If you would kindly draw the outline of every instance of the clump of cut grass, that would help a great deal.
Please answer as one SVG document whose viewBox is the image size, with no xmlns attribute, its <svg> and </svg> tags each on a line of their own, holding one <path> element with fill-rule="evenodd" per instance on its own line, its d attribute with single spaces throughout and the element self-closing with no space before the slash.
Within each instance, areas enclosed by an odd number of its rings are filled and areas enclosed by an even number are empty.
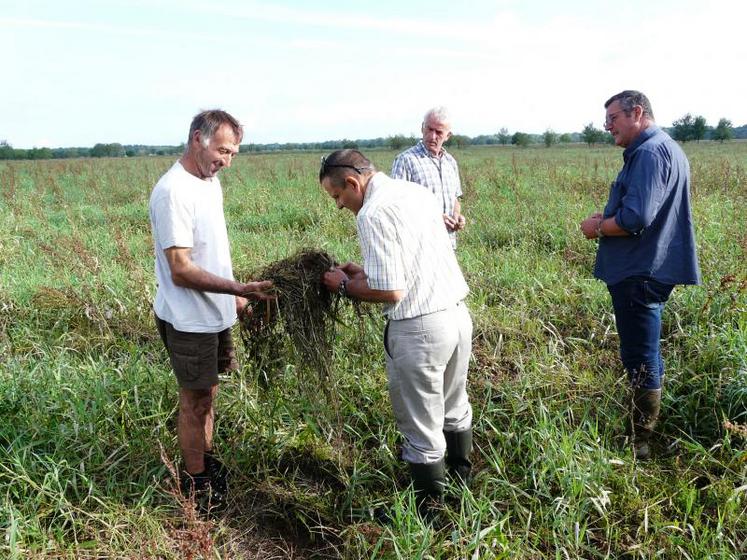
<svg viewBox="0 0 747 560">
<path fill-rule="evenodd" d="M 287 338 L 301 362 L 301 369 L 316 373 L 318 380 L 326 386 L 331 377 L 335 331 L 335 325 L 339 322 L 341 297 L 328 291 L 322 284 L 322 275 L 337 264 L 334 258 L 326 252 L 304 247 L 288 258 L 277 261 L 254 273 L 252 277 L 272 281 L 278 298 L 273 301 L 257 301 L 250 303 L 249 311 L 242 320 L 241 335 L 248 357 L 256 364 L 261 375 L 260 380 L 267 385 L 270 374 L 283 366 L 283 336 Z"/>
</svg>

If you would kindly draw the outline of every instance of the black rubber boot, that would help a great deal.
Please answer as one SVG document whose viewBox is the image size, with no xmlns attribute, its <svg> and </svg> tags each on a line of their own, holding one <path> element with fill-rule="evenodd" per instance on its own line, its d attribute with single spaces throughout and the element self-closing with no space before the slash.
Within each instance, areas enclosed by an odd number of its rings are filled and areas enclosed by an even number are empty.
<svg viewBox="0 0 747 560">
<path fill-rule="evenodd" d="M 661 396 L 661 389 L 646 389 L 638 388 L 634 390 L 631 413 L 633 428 L 633 449 L 635 458 L 642 461 L 650 459 L 651 454 L 649 441 L 658 420 L 660 414 Z"/>
<path fill-rule="evenodd" d="M 225 494 L 228 489 L 228 482 L 229 474 L 227 469 L 223 463 L 214 455 L 212 451 L 207 451 L 204 455 L 205 470 L 211 481 L 212 488 Z"/>
<path fill-rule="evenodd" d="M 445 482 L 445 465 L 443 459 L 437 462 L 428 464 L 416 463 L 410 463 L 410 470 L 419 514 L 423 520 L 428 521 L 432 520 L 438 508 L 442 504 Z"/>
<path fill-rule="evenodd" d="M 444 432 L 447 447 L 445 460 L 449 473 L 455 480 L 461 484 L 466 485 L 470 482 L 472 465 L 469 456 L 472 450 L 472 428 L 458 432 Z"/>
<path fill-rule="evenodd" d="M 213 507 L 216 511 L 221 511 L 225 508 L 228 491 L 228 471 L 223 463 L 216 458 L 211 451 L 204 454 L 205 470 L 210 480 L 211 492 L 211 502 Z"/>
<path fill-rule="evenodd" d="M 206 461 L 206 468 L 203 472 L 196 474 L 192 474 L 184 470 L 180 476 L 180 488 L 183 495 L 187 500 L 193 501 L 197 510 L 201 515 L 208 516 L 213 516 L 219 514 L 225 510 L 226 504 L 226 491 L 216 486 Z"/>
<path fill-rule="evenodd" d="M 180 488 L 183 495 L 187 500 L 193 501 L 198 512 L 203 515 L 208 515 L 211 510 L 211 490 L 210 479 L 206 471 L 196 474 L 192 474 L 184 470 L 180 476 Z"/>
</svg>

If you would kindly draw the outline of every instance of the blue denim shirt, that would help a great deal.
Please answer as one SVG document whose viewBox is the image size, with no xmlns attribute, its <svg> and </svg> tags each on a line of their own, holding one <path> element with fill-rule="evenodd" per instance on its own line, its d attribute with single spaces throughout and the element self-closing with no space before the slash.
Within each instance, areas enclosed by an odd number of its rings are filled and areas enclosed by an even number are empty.
<svg viewBox="0 0 747 560">
<path fill-rule="evenodd" d="M 690 202 L 690 172 L 688 160 L 678 144 L 659 127 L 651 126 L 642 132 L 623 152 L 624 166 L 611 186 L 609 197 L 603 213 L 605 219 L 613 216 L 618 226 L 629 232 L 630 236 L 600 238 L 598 248 L 594 275 L 610 286 L 630 277 L 645 277 L 667 284 L 698 284 L 700 280 Z"/>
</svg>

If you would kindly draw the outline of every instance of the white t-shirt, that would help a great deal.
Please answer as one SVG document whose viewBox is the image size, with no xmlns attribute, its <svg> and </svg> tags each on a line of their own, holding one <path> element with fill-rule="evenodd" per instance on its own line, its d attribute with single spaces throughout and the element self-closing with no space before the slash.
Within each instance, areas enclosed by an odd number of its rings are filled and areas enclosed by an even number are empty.
<svg viewBox="0 0 747 560">
<path fill-rule="evenodd" d="M 191 174 L 177 161 L 157 183 L 150 197 L 150 215 L 155 251 L 155 271 L 158 288 L 153 309 L 159 318 L 172 324 L 175 329 L 186 332 L 219 332 L 233 325 L 236 320 L 235 297 L 229 294 L 218 294 L 180 287 L 174 284 L 164 250 L 173 247 L 191 248 L 191 258 L 195 265 L 220 277 L 233 279 L 229 244 L 223 209 L 223 196 L 219 180 L 215 177 L 207 180 L 200 179 Z"/>
</svg>

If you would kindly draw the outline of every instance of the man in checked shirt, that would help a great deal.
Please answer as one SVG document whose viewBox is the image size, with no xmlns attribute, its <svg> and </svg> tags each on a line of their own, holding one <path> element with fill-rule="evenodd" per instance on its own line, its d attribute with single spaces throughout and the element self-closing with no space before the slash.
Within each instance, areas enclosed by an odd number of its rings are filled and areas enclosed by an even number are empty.
<svg viewBox="0 0 747 560">
<path fill-rule="evenodd" d="M 428 519 L 433 512 L 431 502 L 441 502 L 447 467 L 456 482 L 467 483 L 471 468 L 469 457 L 472 446 L 472 411 L 466 389 L 468 364 L 471 352 L 472 321 L 464 300 L 468 289 L 443 224 L 440 203 L 430 192 L 411 182 L 395 180 L 376 170 L 371 162 L 358 150 L 337 150 L 322 160 L 319 176 L 322 186 L 340 209 L 346 208 L 355 214 L 363 266 L 349 262 L 326 273 L 323 281 L 328 290 L 359 300 L 384 304 L 383 310 L 388 320 L 384 335 L 388 388 L 397 425 L 404 438 L 403 459 L 408 461 L 420 515 Z"/>
<path fill-rule="evenodd" d="M 456 232 L 465 228 L 465 218 L 461 211 L 460 198 L 462 194 L 458 167 L 455 159 L 443 148 L 443 144 L 451 137 L 450 119 L 444 106 L 431 109 L 425 114 L 421 128 L 423 138 L 416 145 L 398 155 L 394 160 L 391 172 L 392 178 L 406 180 L 420 184 L 434 193 L 440 204 L 444 223 L 449 234 L 452 246 L 456 248 Z"/>
</svg>

